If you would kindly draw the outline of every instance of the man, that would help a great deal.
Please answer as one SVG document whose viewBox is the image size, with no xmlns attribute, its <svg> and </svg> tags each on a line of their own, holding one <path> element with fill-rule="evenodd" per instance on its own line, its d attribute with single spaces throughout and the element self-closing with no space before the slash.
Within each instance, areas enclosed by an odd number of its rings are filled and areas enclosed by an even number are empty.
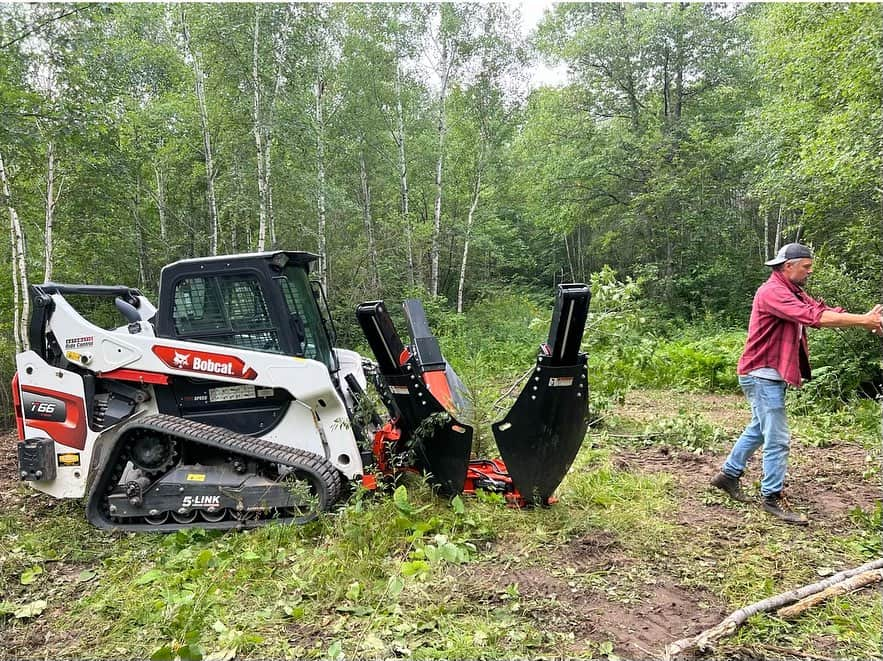
<svg viewBox="0 0 883 661">
<path fill-rule="evenodd" d="M 807 525 L 809 520 L 803 515 L 791 511 L 782 493 L 785 478 L 790 442 L 790 433 L 785 412 L 785 391 L 787 386 L 800 387 L 803 380 L 811 378 L 805 327 L 863 327 L 878 335 L 883 335 L 882 305 L 877 305 L 864 315 L 851 314 L 812 298 L 803 290 L 812 271 L 813 253 L 809 248 L 798 243 L 790 243 L 781 248 L 774 259 L 764 262 L 773 269 L 768 280 L 760 286 L 754 297 L 745 348 L 738 364 L 739 383 L 751 406 L 752 419 L 733 447 L 720 472 L 710 482 L 734 499 L 744 502 L 750 501 L 742 492 L 739 480 L 751 455 L 763 445 L 761 492 L 764 510 L 786 523 Z"/>
</svg>

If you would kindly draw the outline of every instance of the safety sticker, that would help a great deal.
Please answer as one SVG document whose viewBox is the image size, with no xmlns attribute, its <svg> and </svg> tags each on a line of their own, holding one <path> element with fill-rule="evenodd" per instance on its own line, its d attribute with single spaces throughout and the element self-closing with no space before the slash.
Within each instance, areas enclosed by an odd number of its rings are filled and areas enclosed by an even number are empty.
<svg viewBox="0 0 883 661">
<path fill-rule="evenodd" d="M 63 453 L 57 454 L 57 461 L 59 466 L 69 467 L 72 466 L 81 466 L 80 453 L 70 452 L 72 453 Z"/>
<path fill-rule="evenodd" d="M 217 388 L 213 388 L 209 390 L 209 402 L 220 402 L 255 398 L 255 394 L 256 390 L 254 386 L 248 385 L 239 385 Z"/>
<path fill-rule="evenodd" d="M 186 476 L 186 481 L 201 482 L 205 482 L 206 474 L 198 474 L 188 473 Z"/>
<path fill-rule="evenodd" d="M 65 343 L 65 349 L 67 350 L 88 347 L 92 347 L 94 343 L 94 336 L 83 336 L 81 337 L 66 338 Z"/>
<path fill-rule="evenodd" d="M 549 387 L 570 387 L 573 382 L 573 377 L 551 377 L 549 380 Z"/>
</svg>

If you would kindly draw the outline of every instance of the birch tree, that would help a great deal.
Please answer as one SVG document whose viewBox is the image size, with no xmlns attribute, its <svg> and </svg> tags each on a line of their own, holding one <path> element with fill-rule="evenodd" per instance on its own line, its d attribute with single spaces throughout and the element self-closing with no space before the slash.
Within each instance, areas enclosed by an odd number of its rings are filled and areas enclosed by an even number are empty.
<svg viewBox="0 0 883 661">
<path fill-rule="evenodd" d="M 481 193 L 482 187 L 482 177 L 485 166 L 485 156 L 487 139 L 485 126 L 483 124 L 479 132 L 479 144 L 477 161 L 475 167 L 474 181 L 468 213 L 459 274 L 457 294 L 457 313 L 463 313 L 463 305 L 469 248 L 475 214 Z"/>
<path fill-rule="evenodd" d="M 10 220 L 10 238 L 12 257 L 13 310 L 14 318 L 13 322 L 14 340 L 16 352 L 21 352 L 29 347 L 27 330 L 29 315 L 28 279 L 26 265 L 24 231 L 13 203 L 9 181 L 3 158 L 2 152 L 0 152 L 0 181 L 4 204 L 7 209 Z"/>
<path fill-rule="evenodd" d="M 507 50 L 506 39 L 512 39 L 512 47 L 518 40 L 507 8 L 497 5 L 469 5 L 443 4 L 438 7 L 437 27 L 434 33 L 431 47 L 438 87 L 436 94 L 436 123 L 435 198 L 430 256 L 430 293 L 434 296 L 439 294 L 440 281 L 439 270 L 443 209 L 445 194 L 444 178 L 448 128 L 447 106 L 448 98 L 452 85 L 470 85 L 479 76 L 485 64 L 499 57 L 494 52 Z"/>
<path fill-rule="evenodd" d="M 256 147 L 256 156 L 259 210 L 259 224 L 257 244 L 257 251 L 264 251 L 265 247 L 267 230 L 268 197 L 268 183 L 266 177 L 266 166 L 268 161 L 265 138 L 266 130 L 262 120 L 261 105 L 261 93 L 260 62 L 259 55 L 261 6 L 255 3 L 254 12 L 252 73 L 253 101 L 253 131 Z"/>
<path fill-rule="evenodd" d="M 44 241 L 44 283 L 52 280 L 53 250 L 53 236 L 56 206 L 63 187 L 63 179 L 59 182 L 56 190 L 56 182 L 55 143 L 50 139 L 47 143 L 47 168 L 45 202 Z"/>
<path fill-rule="evenodd" d="M 264 154 L 265 158 L 264 169 L 266 184 L 268 227 L 271 244 L 277 245 L 277 233 L 273 199 L 272 170 L 272 159 L 273 131 L 275 127 L 276 115 L 276 109 L 286 80 L 285 71 L 293 20 L 295 13 L 295 5 L 290 4 L 285 7 L 280 28 L 274 32 L 273 39 L 274 81 L 272 97 L 270 101 L 264 136 Z"/>
<path fill-rule="evenodd" d="M 44 282 L 52 279 L 52 271 L 54 240 L 55 211 L 62 189 L 63 182 L 58 182 L 58 144 L 56 138 L 57 131 L 55 124 L 64 104 L 59 102 L 62 94 L 62 85 L 58 75 L 58 69 L 64 66 L 65 56 L 60 52 L 59 43 L 69 43 L 69 37 L 66 33 L 64 22 L 53 20 L 46 25 L 39 40 L 28 40 L 28 53 L 31 59 L 31 73 L 43 110 L 36 119 L 35 124 L 41 139 L 45 144 L 45 180 L 43 201 L 44 211 L 44 247 L 43 251 L 44 273 Z M 32 14 L 36 20 L 40 20 L 40 12 Z"/>
<path fill-rule="evenodd" d="M 191 63 L 195 79 L 195 90 L 198 106 L 203 139 L 210 232 L 209 254 L 218 255 L 219 231 L 218 211 L 214 184 L 215 174 L 206 100 L 205 87 L 205 76 L 200 61 L 198 52 L 192 47 L 189 29 L 184 9 L 182 4 L 180 15 L 184 50 L 186 59 Z"/>
<path fill-rule="evenodd" d="M 319 277 L 323 287 L 327 289 L 328 283 L 327 273 L 328 269 L 327 238 L 325 149 L 326 130 L 324 111 L 325 80 L 320 59 L 317 58 L 315 82 L 313 86 L 314 100 L 314 126 L 316 145 L 315 155 L 316 175 L 316 195 L 318 231 Z"/>
<path fill-rule="evenodd" d="M 371 209 L 371 192 L 369 184 L 364 151 L 364 146 L 360 144 L 359 151 L 360 181 L 363 215 L 363 219 L 367 241 L 367 247 L 369 259 L 369 279 L 372 292 L 380 292 L 380 278 L 379 274 L 377 248 L 375 240 L 374 224 Z"/>
<path fill-rule="evenodd" d="M 312 62 L 310 89 L 312 94 L 311 122 L 315 149 L 314 153 L 315 191 L 317 226 L 318 277 L 324 288 L 328 291 L 329 279 L 329 263 L 327 203 L 329 183 L 327 179 L 326 147 L 329 129 L 326 108 L 328 102 L 327 95 L 330 91 L 329 85 L 333 71 L 333 63 L 339 53 L 339 44 L 334 40 L 333 15 L 330 6 L 315 4 L 313 8 L 310 43 Z"/>
<path fill-rule="evenodd" d="M 405 5 L 396 6 L 394 19 L 391 23 L 395 70 L 394 77 L 395 127 L 392 133 L 397 149 L 397 158 L 401 220 L 406 240 L 407 275 L 409 286 L 413 287 L 416 282 L 416 269 L 414 255 L 413 222 L 410 211 L 410 197 L 408 179 L 409 175 L 406 145 L 405 117 L 403 97 L 403 85 L 405 60 L 413 55 L 413 48 L 408 46 L 422 33 L 424 27 L 419 14 L 411 10 Z"/>
<path fill-rule="evenodd" d="M 443 186 L 443 172 L 445 141 L 447 132 L 446 107 L 449 83 L 455 66 L 460 60 L 462 43 L 458 37 L 462 24 L 455 7 L 451 5 L 439 5 L 438 28 L 435 43 L 437 57 L 435 65 L 439 83 L 437 98 L 437 151 L 435 171 L 435 184 L 436 192 L 434 208 L 433 227 L 430 251 L 430 294 L 437 297 L 439 290 L 439 240 L 441 229 Z"/>
</svg>

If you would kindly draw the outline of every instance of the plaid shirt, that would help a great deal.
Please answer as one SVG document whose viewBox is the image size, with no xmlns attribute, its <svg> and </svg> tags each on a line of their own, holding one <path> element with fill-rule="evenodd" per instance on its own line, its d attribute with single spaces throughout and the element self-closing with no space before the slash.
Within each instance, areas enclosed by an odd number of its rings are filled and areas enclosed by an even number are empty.
<svg viewBox="0 0 883 661">
<path fill-rule="evenodd" d="M 769 278 L 756 292 L 752 307 L 746 345 L 737 367 L 737 373 L 744 376 L 757 369 L 767 367 L 775 368 L 786 382 L 795 387 L 800 387 L 802 380 L 811 378 L 810 370 L 806 326 L 818 328 L 822 314 L 826 310 L 842 312 L 843 308 L 827 307 L 824 302 L 812 298 L 799 286 L 791 282 L 779 271 L 773 271 Z"/>
</svg>

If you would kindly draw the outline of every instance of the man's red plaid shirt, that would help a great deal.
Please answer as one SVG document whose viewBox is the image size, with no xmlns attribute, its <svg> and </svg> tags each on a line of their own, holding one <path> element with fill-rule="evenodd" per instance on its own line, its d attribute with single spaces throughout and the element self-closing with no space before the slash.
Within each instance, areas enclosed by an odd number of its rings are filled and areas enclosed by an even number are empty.
<svg viewBox="0 0 883 661">
<path fill-rule="evenodd" d="M 825 302 L 811 298 L 802 288 L 788 280 L 781 271 L 773 271 L 769 278 L 756 292 L 752 307 L 746 345 L 737 367 L 737 373 L 744 376 L 757 369 L 767 367 L 775 368 L 786 382 L 795 387 L 800 387 L 802 380 L 810 378 L 806 325 L 818 329 L 822 313 L 827 310 L 840 312 L 844 309 L 825 306 Z"/>
</svg>

